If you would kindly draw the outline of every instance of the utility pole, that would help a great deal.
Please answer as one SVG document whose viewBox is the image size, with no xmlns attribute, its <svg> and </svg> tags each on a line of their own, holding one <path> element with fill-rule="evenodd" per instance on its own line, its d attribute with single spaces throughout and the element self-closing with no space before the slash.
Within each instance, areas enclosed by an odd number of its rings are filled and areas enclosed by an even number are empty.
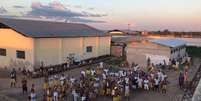
<svg viewBox="0 0 201 101">
<path fill-rule="evenodd" d="M 128 33 L 127 34 L 131 33 L 130 32 L 130 24 L 128 24 Z"/>
</svg>

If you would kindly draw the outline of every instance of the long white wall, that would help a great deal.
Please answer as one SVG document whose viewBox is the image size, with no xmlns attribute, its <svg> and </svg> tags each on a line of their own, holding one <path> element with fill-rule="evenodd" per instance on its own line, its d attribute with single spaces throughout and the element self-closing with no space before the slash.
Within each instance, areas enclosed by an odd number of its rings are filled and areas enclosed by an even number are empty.
<svg viewBox="0 0 201 101">
<path fill-rule="evenodd" d="M 45 64 L 56 64 L 60 63 L 60 62 L 59 58 L 60 60 L 61 44 L 61 39 L 57 38 L 41 38 L 33 40 L 35 41 L 35 65 L 40 65 L 42 61 Z"/>
<path fill-rule="evenodd" d="M 0 68 L 8 67 L 9 68 L 22 68 L 26 67 L 27 68 L 31 68 L 31 66 L 33 66 L 34 61 L 33 52 L 34 54 L 33 47 L 34 43 L 32 38 L 26 37 L 22 35 L 11 29 L 8 29 L 0 28 L 0 48 L 6 49 L 6 56 L 0 56 Z M 16 50 L 26 51 L 25 52 L 25 59 L 22 59 L 16 58 Z"/>
<path fill-rule="evenodd" d="M 35 63 L 37 66 L 41 64 L 42 61 L 44 64 L 45 65 L 53 65 L 63 63 L 67 60 L 66 59 L 69 55 L 70 54 L 74 54 L 77 59 L 81 60 L 99 56 L 106 55 L 110 54 L 110 44 L 111 38 L 109 37 L 80 37 L 76 38 L 39 38 L 35 39 Z M 86 47 L 88 46 L 92 46 L 92 52 L 86 52 Z"/>
</svg>

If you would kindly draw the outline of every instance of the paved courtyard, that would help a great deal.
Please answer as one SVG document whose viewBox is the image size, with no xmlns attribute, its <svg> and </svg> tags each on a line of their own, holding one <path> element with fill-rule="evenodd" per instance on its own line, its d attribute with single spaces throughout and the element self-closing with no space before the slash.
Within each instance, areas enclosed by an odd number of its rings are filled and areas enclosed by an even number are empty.
<svg viewBox="0 0 201 101">
<path fill-rule="evenodd" d="M 167 94 L 165 94 L 165 95 L 158 92 L 148 91 L 139 91 L 137 90 L 132 92 L 130 99 L 130 101 L 179 101 L 179 100 L 182 96 L 184 92 L 178 88 L 178 76 L 179 72 L 177 71 L 170 70 L 166 71 L 166 72 L 168 76 L 168 81 L 170 82 L 168 85 Z M 23 95 L 20 87 L 21 81 L 18 80 L 17 86 L 16 88 L 10 88 L 9 77 L 4 76 L 0 75 L 3 77 L 0 77 L 0 99 L 3 99 L 1 101 L 26 101 L 28 95 Z M 38 95 L 38 96 L 42 96 L 41 91 L 43 78 L 40 78 L 36 79 L 30 79 L 28 82 L 29 87 L 31 87 L 31 84 L 34 83 L 36 87 L 36 91 Z M 68 76 L 72 76 L 76 77 L 80 75 L 80 71 L 84 69 L 86 69 L 86 67 L 81 67 L 83 68 L 79 68 L 69 71 L 65 72 Z M 195 59 L 193 63 L 195 63 L 190 67 L 189 74 L 190 78 L 192 78 L 193 74 L 194 72 L 195 74 L 196 69 L 200 63 L 201 62 L 197 59 Z M 99 98 L 98 97 L 97 101 L 111 101 L 111 98 L 103 97 Z"/>
</svg>

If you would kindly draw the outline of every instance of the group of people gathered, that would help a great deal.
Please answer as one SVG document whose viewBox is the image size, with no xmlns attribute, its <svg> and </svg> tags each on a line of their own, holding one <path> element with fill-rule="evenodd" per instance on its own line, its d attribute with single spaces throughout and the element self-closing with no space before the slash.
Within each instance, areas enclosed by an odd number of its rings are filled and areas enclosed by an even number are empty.
<svg viewBox="0 0 201 101">
<path fill-rule="evenodd" d="M 96 67 L 92 68 L 87 68 L 86 70 L 82 70 L 80 73 L 81 77 L 71 77 L 63 74 L 59 75 L 55 75 L 51 77 L 45 77 L 43 85 L 43 101 L 97 101 L 95 100 L 99 98 L 102 97 L 112 98 L 113 101 L 116 101 L 129 100 L 130 95 L 134 92 L 137 92 L 138 90 L 151 91 L 161 92 L 161 93 L 165 94 L 166 92 L 168 82 L 167 80 L 167 76 L 162 70 L 152 69 L 148 71 L 143 71 L 145 70 L 140 69 L 138 65 L 133 66 L 133 68 L 126 70 L 121 69 L 117 70 L 112 70 L 106 66 L 103 66 L 103 63 L 100 63 L 100 65 Z M 36 100 L 32 100 L 30 101 L 34 101 Z"/>
<path fill-rule="evenodd" d="M 111 101 L 122 101 L 129 100 L 130 96 L 141 90 L 146 92 L 150 91 L 154 91 L 165 95 L 167 90 L 168 81 L 167 79 L 168 77 L 162 68 L 158 68 L 157 66 L 151 65 L 148 66 L 147 71 L 145 68 L 141 68 L 136 64 L 132 64 L 131 68 L 123 68 L 115 69 L 108 66 L 102 62 L 97 66 L 90 67 L 80 72 L 79 76 L 74 77 L 67 75 L 63 74 L 49 75 L 45 75 L 43 82 L 41 86 L 43 88 L 42 92 L 36 92 L 34 83 L 30 88 L 30 92 L 29 94 L 27 75 L 30 73 L 23 69 L 21 72 L 24 75 L 21 80 L 21 85 L 23 94 L 28 93 L 28 101 L 95 101 L 101 98 L 108 98 L 113 100 Z M 178 80 L 178 83 L 181 89 L 184 89 L 187 81 L 188 81 L 188 66 L 187 63 L 184 69 L 184 72 L 180 72 Z M 15 69 L 13 69 L 10 74 L 11 80 L 11 87 L 15 87 L 17 80 L 17 73 Z"/>
</svg>

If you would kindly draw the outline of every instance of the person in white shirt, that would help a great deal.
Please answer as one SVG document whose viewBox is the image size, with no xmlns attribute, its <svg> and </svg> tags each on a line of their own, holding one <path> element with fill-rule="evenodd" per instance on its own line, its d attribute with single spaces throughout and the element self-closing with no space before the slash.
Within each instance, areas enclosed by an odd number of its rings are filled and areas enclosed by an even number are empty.
<svg viewBox="0 0 201 101">
<path fill-rule="evenodd" d="M 102 74 L 103 80 L 106 80 L 106 74 L 104 73 Z"/>
<path fill-rule="evenodd" d="M 61 77 L 60 76 L 60 81 L 61 85 L 64 85 L 66 78 L 63 73 Z"/>
<path fill-rule="evenodd" d="M 135 66 L 134 67 L 134 71 L 140 70 L 139 69 L 139 65 Z"/>
<path fill-rule="evenodd" d="M 123 71 L 123 75 L 121 76 L 125 77 L 127 75 L 126 71 Z"/>
<path fill-rule="evenodd" d="M 144 88 L 145 90 L 149 90 L 149 81 L 146 77 L 144 80 Z"/>
<path fill-rule="evenodd" d="M 59 101 L 59 94 L 56 88 L 55 88 L 53 92 L 53 100 L 55 101 Z"/>
<path fill-rule="evenodd" d="M 158 77 L 157 76 L 154 80 L 154 84 L 156 92 L 157 91 L 159 91 L 159 87 L 160 81 Z"/>
<path fill-rule="evenodd" d="M 167 75 L 163 72 L 161 76 L 161 82 L 165 80 L 167 77 Z"/>
<path fill-rule="evenodd" d="M 84 94 L 81 98 L 81 101 L 86 101 L 86 96 Z"/>
<path fill-rule="evenodd" d="M 129 100 L 130 90 L 129 85 L 125 85 L 125 96 L 127 100 L 128 101 Z"/>
<path fill-rule="evenodd" d="M 105 74 L 108 75 L 108 71 L 110 71 L 108 69 L 104 69 Z"/>
<path fill-rule="evenodd" d="M 128 84 L 129 84 L 129 78 L 127 77 L 125 77 L 125 83 Z"/>
<path fill-rule="evenodd" d="M 137 81 L 138 83 L 138 87 L 141 88 L 142 88 L 143 80 L 140 76 Z"/>
<path fill-rule="evenodd" d="M 31 92 L 30 97 L 31 101 L 36 101 L 36 94 L 34 90 L 32 91 Z"/>
<path fill-rule="evenodd" d="M 84 78 L 86 75 L 85 71 L 82 70 L 81 73 L 81 74 Z"/>
<path fill-rule="evenodd" d="M 75 78 L 73 77 L 71 77 L 70 80 L 70 86 L 72 87 L 75 82 Z"/>
<path fill-rule="evenodd" d="M 102 67 L 103 69 L 103 62 L 101 62 L 99 64 L 101 69 Z"/>
<path fill-rule="evenodd" d="M 160 69 L 157 73 L 157 76 L 159 80 L 160 82 L 162 78 L 162 76 L 163 75 Z"/>
<path fill-rule="evenodd" d="M 78 101 L 78 95 L 76 91 L 75 90 L 74 88 L 72 91 L 73 99 L 73 101 Z"/>
<path fill-rule="evenodd" d="M 94 76 L 96 72 L 93 68 L 91 71 L 91 75 Z"/>
<path fill-rule="evenodd" d="M 123 71 L 121 69 L 119 72 L 120 77 L 124 76 L 123 75 Z"/>
</svg>

